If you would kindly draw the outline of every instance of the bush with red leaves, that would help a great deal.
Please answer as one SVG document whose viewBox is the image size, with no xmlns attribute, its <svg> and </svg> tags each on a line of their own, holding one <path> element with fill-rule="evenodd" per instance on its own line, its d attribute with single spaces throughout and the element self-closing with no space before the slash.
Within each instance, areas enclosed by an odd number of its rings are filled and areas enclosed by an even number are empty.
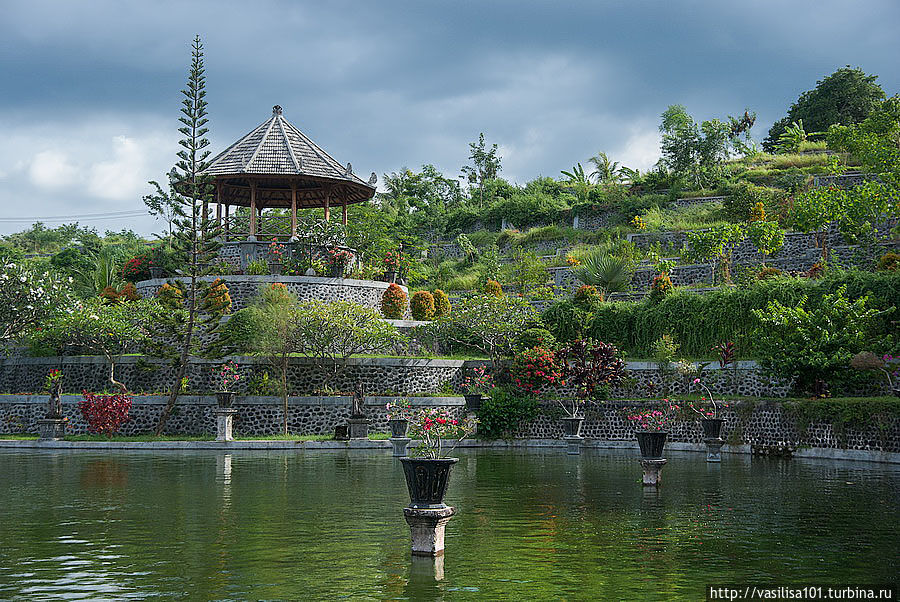
<svg viewBox="0 0 900 602">
<path fill-rule="evenodd" d="M 129 419 L 129 414 L 132 404 L 132 400 L 127 394 L 121 393 L 110 395 L 96 395 L 83 390 L 84 399 L 79 402 L 79 409 L 88 425 L 89 431 L 94 433 L 103 434 L 109 437 L 116 433 L 121 425 Z"/>
</svg>

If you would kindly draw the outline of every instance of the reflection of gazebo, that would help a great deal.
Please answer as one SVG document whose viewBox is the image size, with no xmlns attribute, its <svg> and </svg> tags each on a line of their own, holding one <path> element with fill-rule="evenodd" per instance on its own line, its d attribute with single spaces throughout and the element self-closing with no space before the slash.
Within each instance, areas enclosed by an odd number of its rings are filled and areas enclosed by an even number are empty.
<svg viewBox="0 0 900 602">
<path fill-rule="evenodd" d="M 331 206 L 341 206 L 343 224 L 347 225 L 347 205 L 367 201 L 374 196 L 376 177 L 374 172 L 367 183 L 354 175 L 350 164 L 343 166 L 283 117 L 281 107 L 276 105 L 270 118 L 233 144 L 213 159 L 205 173 L 215 178 L 215 200 L 217 204 L 217 220 L 223 224 L 227 237 L 248 235 L 249 240 L 255 240 L 257 235 L 268 235 L 280 233 L 263 231 L 257 226 L 263 209 L 282 208 L 291 210 L 291 238 L 297 239 L 297 209 L 324 208 L 324 218 L 329 220 Z M 236 216 L 229 214 L 232 206 L 249 207 L 249 230 L 245 226 L 237 228 Z"/>
</svg>

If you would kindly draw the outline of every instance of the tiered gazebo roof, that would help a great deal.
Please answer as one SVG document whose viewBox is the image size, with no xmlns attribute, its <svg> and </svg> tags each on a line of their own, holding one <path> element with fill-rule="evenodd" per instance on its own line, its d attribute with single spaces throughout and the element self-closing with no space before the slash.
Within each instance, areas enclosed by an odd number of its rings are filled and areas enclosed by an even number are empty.
<svg viewBox="0 0 900 602">
<path fill-rule="evenodd" d="M 374 196 L 376 177 L 374 172 L 367 182 L 356 176 L 349 162 L 345 167 L 282 116 L 282 107 L 275 105 L 271 117 L 234 143 L 214 158 L 205 172 L 215 178 L 217 203 L 225 207 L 226 217 L 230 206 L 251 207 L 251 236 L 255 234 L 256 213 L 266 208 L 292 208 L 293 224 L 296 224 L 296 209 L 324 208 L 326 220 L 330 217 L 330 207 L 341 206 L 346 224 L 346 205 L 367 201 Z"/>
</svg>

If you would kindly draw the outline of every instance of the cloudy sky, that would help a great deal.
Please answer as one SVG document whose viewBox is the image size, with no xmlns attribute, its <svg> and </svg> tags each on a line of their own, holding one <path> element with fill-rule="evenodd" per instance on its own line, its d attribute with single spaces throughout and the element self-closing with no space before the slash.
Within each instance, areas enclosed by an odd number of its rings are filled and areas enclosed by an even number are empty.
<svg viewBox="0 0 900 602">
<path fill-rule="evenodd" d="M 540 175 L 554 176 L 601 150 L 625 165 L 645 169 L 658 159 L 658 119 L 668 105 L 681 102 L 698 119 L 736 115 L 748 107 L 760 115 L 753 133 L 759 141 L 799 94 L 846 63 L 876 75 L 888 95 L 900 91 L 897 31 L 900 24 L 900 1 L 775 0 L 738 2 L 707 0 L 606 2 L 595 0 L 565 2 L 384 0 L 377 2 L 254 1 L 4 0 L 0 39 L 0 235 L 27 227 L 9 218 L 58 217 L 140 211 L 149 179 L 162 179 L 177 153 L 176 121 L 194 33 L 205 41 L 212 148 L 217 152 L 270 116 L 272 104 L 282 104 L 286 118 L 363 177 L 432 163 L 452 178 L 467 161 L 469 143 L 482 132 L 502 149 L 504 178 L 521 183 Z M 80 221 L 101 230 L 129 227 L 146 234 L 159 229 L 149 216 Z"/>
</svg>

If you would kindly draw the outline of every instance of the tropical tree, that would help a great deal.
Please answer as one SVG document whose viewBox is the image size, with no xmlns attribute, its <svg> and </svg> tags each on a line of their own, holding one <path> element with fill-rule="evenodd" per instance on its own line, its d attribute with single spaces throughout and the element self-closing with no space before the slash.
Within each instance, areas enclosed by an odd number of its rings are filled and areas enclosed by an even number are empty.
<svg viewBox="0 0 900 602">
<path fill-rule="evenodd" d="M 582 164 L 578 163 L 569 171 L 561 170 L 561 174 L 567 178 L 566 183 L 570 185 L 574 191 L 575 195 L 579 200 L 583 201 L 587 200 L 592 185 L 589 178 L 585 174 Z"/>
<path fill-rule="evenodd" d="M 6 344 L 49 319 L 65 311 L 70 306 L 71 296 L 69 287 L 71 279 L 62 280 L 53 274 L 36 270 L 26 266 L 19 262 L 3 262 L 0 266 L 0 344 Z"/>
<path fill-rule="evenodd" d="M 715 119 L 697 124 L 682 105 L 672 105 L 662 115 L 660 131 L 663 135 L 661 144 L 662 164 L 677 177 L 683 178 L 693 185 L 700 187 L 715 184 L 721 177 L 722 166 L 728 154 L 728 145 L 731 128 L 728 124 Z"/>
<path fill-rule="evenodd" d="M 486 146 L 484 133 L 480 133 L 478 142 L 469 143 L 471 165 L 462 166 L 461 172 L 466 176 L 470 185 L 477 185 L 479 192 L 479 207 L 484 207 L 484 192 L 486 182 L 497 177 L 502 168 L 497 144 L 492 144 L 489 150 Z"/>
<path fill-rule="evenodd" d="M 728 224 L 704 230 L 687 232 L 687 239 L 689 251 L 688 255 L 696 260 L 706 261 L 710 263 L 712 276 L 712 284 L 715 285 L 715 278 L 718 264 L 720 265 L 726 282 L 730 282 L 730 260 L 734 244 L 740 241 L 744 236 L 743 226 L 739 224 Z"/>
<path fill-rule="evenodd" d="M 175 185 L 178 180 L 178 174 L 172 171 L 168 175 L 169 182 L 167 191 L 162 188 L 158 182 L 154 181 L 149 182 L 156 190 L 155 194 L 146 195 L 141 198 L 147 207 L 150 214 L 164 221 L 167 225 L 167 232 L 166 239 L 168 244 L 172 245 L 174 223 L 178 215 L 178 208 L 181 204 Z"/>
<path fill-rule="evenodd" d="M 616 183 L 621 181 L 623 173 L 620 169 L 618 162 L 611 161 L 605 152 L 601 151 L 598 154 L 588 159 L 588 162 L 592 164 L 594 168 L 590 174 L 590 178 L 597 183 Z"/>
<path fill-rule="evenodd" d="M 867 74 L 860 69 L 846 66 L 817 82 L 816 87 L 812 90 L 804 92 L 790 108 L 787 115 L 772 126 L 763 144 L 764 149 L 769 152 L 775 151 L 782 133 L 793 123 L 803 121 L 810 130 L 825 131 L 832 125 L 837 124 L 849 125 L 861 122 L 874 110 L 878 107 L 885 96 L 883 89 L 876 82 L 877 76 Z"/>
<path fill-rule="evenodd" d="M 296 298 L 290 293 L 284 285 L 276 283 L 264 289 L 258 300 L 251 308 L 254 313 L 253 322 L 259 328 L 253 332 L 253 348 L 255 353 L 263 357 L 279 374 L 279 386 L 282 398 L 283 420 L 283 434 L 288 435 L 288 384 L 287 380 L 291 355 L 300 352 L 301 348 L 298 344 L 301 338 L 297 333 L 299 318 Z"/>
<path fill-rule="evenodd" d="M 171 359 L 173 366 L 173 380 L 169 396 L 156 428 L 157 434 L 161 433 L 181 391 L 181 384 L 191 355 L 203 349 L 194 338 L 196 328 L 201 327 L 209 334 L 219 327 L 221 315 L 231 308 L 210 297 L 209 283 L 202 281 L 201 277 L 209 274 L 220 245 L 219 238 L 222 229 L 217 228 L 208 211 L 213 193 L 212 178 L 204 172 L 209 165 L 207 108 L 203 53 L 203 46 L 198 35 L 192 43 L 192 58 L 186 87 L 182 92 L 183 96 L 179 132 L 184 136 L 179 142 L 178 161 L 170 174 L 178 203 L 175 208 L 173 247 L 184 263 L 182 273 L 184 280 L 178 279 L 168 284 L 177 292 L 178 306 L 172 306 L 170 312 L 162 312 L 154 322 L 154 354 Z"/>
</svg>

